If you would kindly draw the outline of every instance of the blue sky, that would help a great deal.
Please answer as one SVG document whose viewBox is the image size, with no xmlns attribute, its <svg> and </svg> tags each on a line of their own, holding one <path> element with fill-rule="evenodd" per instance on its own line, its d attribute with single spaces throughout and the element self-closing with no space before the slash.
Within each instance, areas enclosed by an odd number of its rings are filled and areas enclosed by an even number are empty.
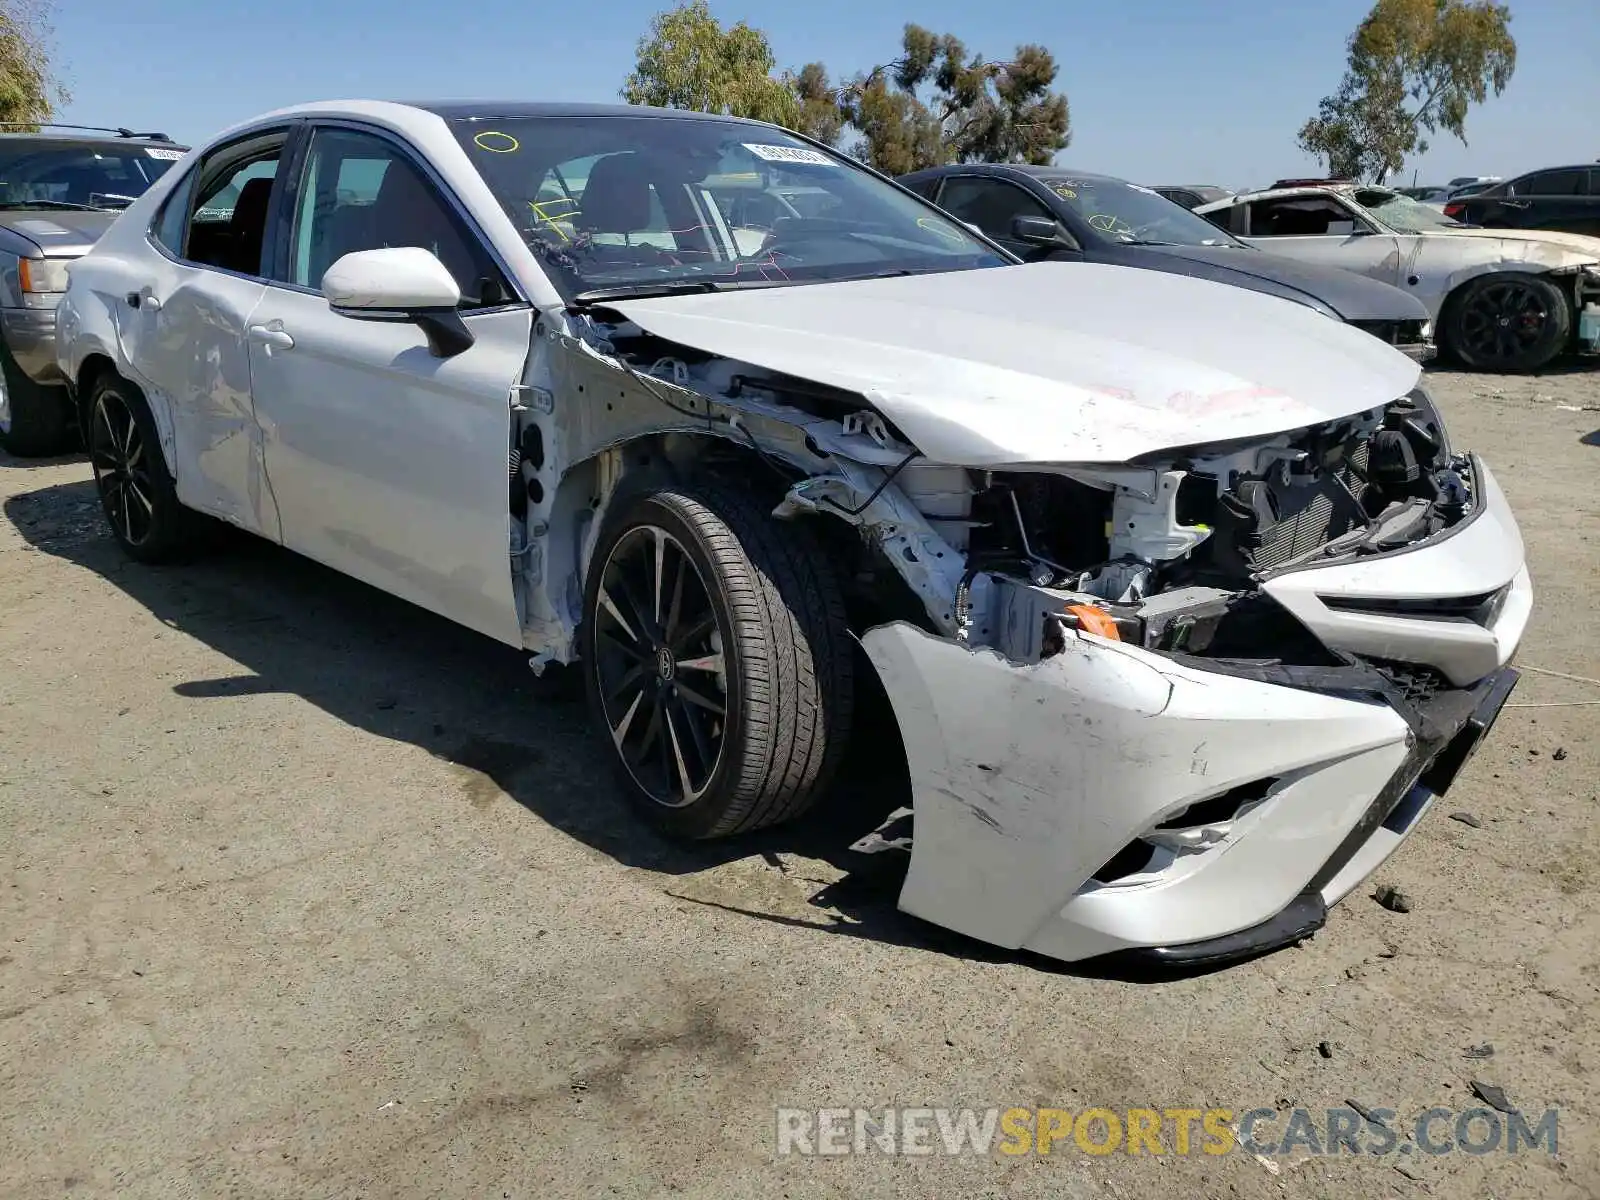
<svg viewBox="0 0 1600 1200">
<path fill-rule="evenodd" d="M 199 141 L 228 124 L 282 104 L 339 97 L 501 98 L 612 101 L 632 64 L 636 40 L 666 0 L 541 4 L 534 0 L 258 0 L 60 0 L 55 17 L 57 62 L 74 97 L 59 120 L 160 129 L 183 141 Z M 891 59 L 906 19 L 956 34 L 992 59 L 1008 55 L 1020 41 L 1040 42 L 1055 52 L 1072 109 L 1073 141 L 1060 162 L 1152 183 L 1213 182 L 1240 188 L 1315 168 L 1293 145 L 1295 131 L 1342 74 L 1344 40 L 1368 8 L 1369 0 L 1274 3 L 1174 0 L 1090 4 L 1020 0 L 977 6 L 946 0 L 920 0 L 904 7 L 877 0 L 746 0 L 712 4 L 724 23 L 742 17 L 767 32 L 781 67 L 821 59 L 837 76 Z M 1510 89 L 1468 117 L 1469 148 L 1447 138 L 1415 165 L 1426 183 L 1477 173 L 1509 176 L 1542 165 L 1600 158 L 1600 0 L 1512 0 L 1520 63 Z"/>
</svg>

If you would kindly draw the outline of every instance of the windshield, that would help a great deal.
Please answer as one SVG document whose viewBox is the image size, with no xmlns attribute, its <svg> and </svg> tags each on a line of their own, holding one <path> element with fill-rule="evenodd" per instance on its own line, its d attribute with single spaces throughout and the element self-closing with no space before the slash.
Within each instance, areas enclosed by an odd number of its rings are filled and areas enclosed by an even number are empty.
<svg viewBox="0 0 1600 1200">
<path fill-rule="evenodd" d="M 0 207 L 52 206 L 121 209 L 136 199 L 182 155 L 182 149 L 136 145 L 121 146 L 98 142 L 76 142 L 54 139 L 21 139 L 0 142 Z"/>
<path fill-rule="evenodd" d="M 1009 261 L 956 223 L 841 157 L 819 150 L 774 127 L 700 118 L 593 116 L 455 120 L 454 133 L 507 213 L 568 298 L 852 279 L 997 266 Z"/>
<path fill-rule="evenodd" d="M 1401 194 L 1379 189 L 1362 189 L 1353 194 L 1356 203 L 1390 229 L 1403 233 L 1421 233 L 1436 230 L 1460 230 L 1466 226 L 1449 218 L 1440 210 Z"/>
<path fill-rule="evenodd" d="M 1186 208 L 1148 188 L 1115 180 L 1060 177 L 1044 180 L 1048 187 L 1077 211 L 1102 240 L 1119 244 L 1164 244 L 1188 246 L 1243 246 L 1237 239 Z"/>
</svg>

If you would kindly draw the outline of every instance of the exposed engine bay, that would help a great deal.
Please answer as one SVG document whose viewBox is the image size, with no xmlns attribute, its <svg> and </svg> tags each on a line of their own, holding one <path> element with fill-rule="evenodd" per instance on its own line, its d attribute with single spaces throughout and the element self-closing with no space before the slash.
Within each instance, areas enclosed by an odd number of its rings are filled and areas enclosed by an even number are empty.
<svg viewBox="0 0 1600 1200">
<path fill-rule="evenodd" d="M 926 460 L 894 426 L 853 394 L 667 343 L 623 319 L 602 320 L 603 312 L 579 317 L 583 351 L 593 365 L 618 364 L 634 384 L 617 393 L 643 402 L 651 420 L 715 437 L 664 435 L 663 448 L 672 460 L 762 460 L 762 479 L 782 490 L 778 516 L 823 515 L 857 528 L 852 567 L 855 597 L 877 619 L 907 619 L 974 648 L 991 647 L 1015 662 L 1037 662 L 1059 652 L 1070 628 L 1158 651 L 1315 664 L 1337 662 L 1305 627 L 1258 589 L 1261 581 L 1301 566 L 1349 560 L 1403 548 L 1449 529 L 1474 509 L 1472 461 L 1451 451 L 1437 412 L 1421 387 L 1385 406 L 1313 427 L 1245 441 L 1195 446 L 1118 466 L 1069 464 L 980 471 Z M 907 587 L 923 611 L 907 611 Z M 527 507 L 515 486 L 512 507 Z"/>
</svg>

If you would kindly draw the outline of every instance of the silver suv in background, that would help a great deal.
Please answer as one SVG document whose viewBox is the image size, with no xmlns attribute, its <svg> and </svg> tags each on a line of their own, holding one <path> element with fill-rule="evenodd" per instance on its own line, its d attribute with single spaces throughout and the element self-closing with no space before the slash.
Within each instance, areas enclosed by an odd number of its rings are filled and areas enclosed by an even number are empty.
<svg viewBox="0 0 1600 1200">
<path fill-rule="evenodd" d="M 120 212 L 187 152 L 163 134 L 73 126 L 14 126 L 0 126 L 0 447 L 20 456 L 48 455 L 66 449 L 75 433 L 72 409 L 56 361 L 56 307 L 66 287 L 67 265 L 87 252 Z"/>
</svg>

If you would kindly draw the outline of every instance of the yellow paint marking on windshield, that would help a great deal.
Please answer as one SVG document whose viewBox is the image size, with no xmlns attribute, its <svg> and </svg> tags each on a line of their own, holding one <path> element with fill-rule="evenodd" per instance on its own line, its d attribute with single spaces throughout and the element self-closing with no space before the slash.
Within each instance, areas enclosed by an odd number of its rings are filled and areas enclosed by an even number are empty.
<svg viewBox="0 0 1600 1200">
<path fill-rule="evenodd" d="M 572 240 L 557 222 L 570 220 L 582 211 L 577 207 L 558 215 L 547 214 L 544 210 L 546 206 L 570 204 L 576 206 L 578 201 L 569 197 L 537 202 L 526 202 L 537 218 L 537 224 L 550 229 L 558 234 L 565 242 Z"/>
<path fill-rule="evenodd" d="M 512 135 L 501 131 L 488 130 L 476 134 L 473 140 L 475 145 L 486 152 L 506 154 L 520 150 L 520 141 Z M 491 145 L 489 138 L 494 140 Z"/>
</svg>

